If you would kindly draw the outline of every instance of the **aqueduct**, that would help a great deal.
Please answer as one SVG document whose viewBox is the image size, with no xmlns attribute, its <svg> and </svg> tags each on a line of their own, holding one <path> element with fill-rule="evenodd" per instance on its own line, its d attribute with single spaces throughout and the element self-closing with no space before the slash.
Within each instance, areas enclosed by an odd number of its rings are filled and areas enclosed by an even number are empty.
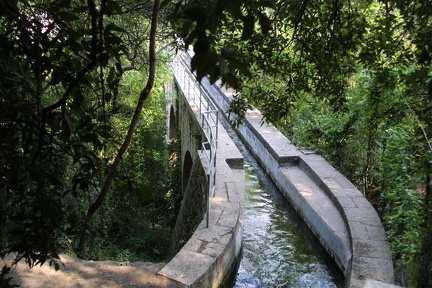
<svg viewBox="0 0 432 288">
<path fill-rule="evenodd" d="M 179 98 L 178 103 L 179 130 L 182 145 L 181 152 L 183 167 L 182 186 L 184 190 L 184 199 L 178 222 L 179 232 L 194 218 L 198 225 L 189 240 L 178 237 L 178 247 L 182 247 L 180 251 L 159 273 L 183 284 L 187 287 L 219 287 L 234 267 L 240 252 L 242 239 L 242 218 L 243 212 L 242 199 L 244 191 L 242 180 L 244 176 L 241 163 L 242 156 L 224 130 L 222 124 L 213 118 L 211 124 L 204 118 L 219 114 L 219 121 L 229 122 L 224 112 L 229 108 L 230 95 L 215 85 L 211 85 L 206 78 L 198 85 L 188 66 L 189 57 L 185 54 L 180 54 L 174 62 L 173 66 Z M 263 166 L 276 184 L 297 211 L 344 274 L 346 287 L 392 287 L 393 280 L 393 267 L 385 232 L 377 213 L 361 193 L 342 175 L 320 156 L 311 151 L 300 150 L 296 147 L 272 125 L 261 125 L 262 115 L 256 110 L 250 110 L 237 131 L 240 136 Z M 175 122 L 169 119 L 169 134 L 177 133 L 175 129 L 171 129 Z M 213 164 L 216 172 L 215 183 L 212 183 L 211 171 Z M 217 136 L 216 147 L 211 143 L 215 132 Z M 170 108 L 170 114 L 175 115 L 174 108 Z M 214 162 L 209 155 L 216 155 Z"/>
</svg>

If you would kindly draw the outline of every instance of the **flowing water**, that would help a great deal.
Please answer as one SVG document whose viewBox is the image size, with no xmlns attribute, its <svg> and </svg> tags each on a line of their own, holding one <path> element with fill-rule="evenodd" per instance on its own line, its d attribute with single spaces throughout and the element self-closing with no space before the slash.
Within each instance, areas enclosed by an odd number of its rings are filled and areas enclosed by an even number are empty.
<svg viewBox="0 0 432 288">
<path fill-rule="evenodd" d="M 341 274 L 337 269 L 331 259 L 325 252 L 292 207 L 281 194 L 272 181 L 232 130 L 228 129 L 231 136 L 245 158 L 245 172 L 246 176 L 245 187 L 244 232 L 244 239 L 241 258 L 237 273 L 230 286 L 238 288 L 267 287 L 309 287 L 313 288 L 334 287 L 341 287 L 343 282 Z"/>
</svg>

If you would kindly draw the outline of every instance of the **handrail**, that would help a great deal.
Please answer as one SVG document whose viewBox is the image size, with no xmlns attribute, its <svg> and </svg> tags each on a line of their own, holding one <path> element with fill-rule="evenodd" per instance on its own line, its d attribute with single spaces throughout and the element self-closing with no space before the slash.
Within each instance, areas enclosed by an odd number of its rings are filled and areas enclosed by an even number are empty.
<svg viewBox="0 0 432 288">
<path fill-rule="evenodd" d="M 209 227 L 209 216 L 211 208 L 211 204 L 210 197 L 214 197 L 215 190 L 216 170 L 217 139 L 218 135 L 218 116 L 219 110 L 216 105 L 206 91 L 197 80 L 195 76 L 190 70 L 190 57 L 185 53 L 180 52 L 176 55 L 172 64 L 174 75 L 185 96 L 192 101 L 198 109 L 198 116 L 202 130 L 202 152 L 205 153 L 206 157 L 209 162 L 209 168 L 207 176 L 208 180 L 207 210 L 206 217 L 206 226 Z"/>
</svg>

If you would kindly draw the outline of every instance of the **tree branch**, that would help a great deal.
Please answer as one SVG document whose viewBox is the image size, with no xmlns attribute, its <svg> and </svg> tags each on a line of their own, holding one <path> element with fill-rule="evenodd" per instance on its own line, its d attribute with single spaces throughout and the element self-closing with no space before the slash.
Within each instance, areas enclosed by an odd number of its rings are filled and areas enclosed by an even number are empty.
<svg viewBox="0 0 432 288">
<path fill-rule="evenodd" d="M 96 67 L 97 61 L 96 54 L 97 56 L 97 47 L 98 27 L 98 23 L 97 21 L 98 15 L 95 4 L 93 0 L 88 0 L 88 6 L 90 10 L 90 14 L 91 18 L 92 26 L 91 30 L 92 34 L 92 42 L 90 58 L 90 63 L 83 68 L 69 84 L 65 92 L 60 100 L 53 104 L 42 109 L 42 117 L 41 124 L 39 128 L 38 144 L 31 165 L 35 163 L 38 157 L 43 145 L 43 137 L 48 114 L 51 111 L 65 105 L 67 100 L 75 87 L 80 83 L 84 76 L 94 68 Z"/>
<path fill-rule="evenodd" d="M 101 206 L 103 203 L 111 187 L 117 170 L 132 140 L 133 135 L 140 118 L 144 103 L 148 97 L 154 85 L 156 68 L 156 38 L 157 24 L 159 12 L 160 0 L 155 0 L 152 17 L 149 46 L 149 71 L 147 83 L 144 89 L 141 91 L 139 99 L 125 139 L 117 154 L 102 188 L 102 190 L 93 204 L 89 208 L 87 214 L 87 219 L 90 219 Z M 83 256 L 85 237 L 85 233 L 82 233 L 78 249 L 78 254 Z"/>
</svg>

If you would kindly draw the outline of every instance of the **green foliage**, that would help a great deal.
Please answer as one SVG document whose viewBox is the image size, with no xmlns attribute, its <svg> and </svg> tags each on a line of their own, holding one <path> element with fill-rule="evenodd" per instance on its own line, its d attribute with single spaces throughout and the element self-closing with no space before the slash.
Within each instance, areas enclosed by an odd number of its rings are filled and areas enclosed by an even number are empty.
<svg viewBox="0 0 432 288">
<path fill-rule="evenodd" d="M 241 41 L 241 33 L 225 30 L 218 45 L 225 48 L 249 65 L 246 70 L 232 69 L 234 77 L 242 78 L 230 111 L 242 116 L 250 105 L 257 107 L 264 114 L 264 121 L 272 122 L 285 133 L 298 146 L 318 151 L 352 181 L 368 198 L 384 219 L 398 272 L 408 275 L 409 283 L 399 278 L 403 285 L 411 285 L 422 279 L 413 271 L 420 268 L 403 270 L 407 267 L 430 267 L 431 256 L 419 257 L 420 253 L 431 243 L 429 222 L 431 190 L 431 175 L 432 79 L 431 52 L 426 35 L 431 35 L 431 15 L 426 13 L 432 8 L 431 3 L 424 1 L 416 3 L 400 1 L 383 2 L 375 1 L 364 2 L 324 1 L 276 1 L 273 7 L 266 11 L 272 28 L 266 38 L 253 34 L 245 41 Z M 241 123 L 241 117 L 235 120 Z"/>
<path fill-rule="evenodd" d="M 383 182 L 384 188 L 383 199 L 385 204 L 384 219 L 392 253 L 397 260 L 396 267 L 400 278 L 406 277 L 405 284 L 411 287 L 420 287 L 413 283 L 430 283 L 430 277 L 424 277 L 429 274 L 431 255 L 425 250 L 426 246 L 430 247 L 430 208 L 428 199 L 430 191 L 430 176 L 432 165 L 431 151 L 426 149 L 420 145 L 422 139 L 416 134 L 414 123 L 408 122 L 388 129 L 386 134 L 387 138 L 385 151 L 383 157 Z M 418 274 L 419 269 L 426 273 L 422 275 Z"/>
<path fill-rule="evenodd" d="M 165 102 L 161 87 L 168 76 L 166 69 L 160 69 L 157 82 L 142 117 L 134 143 L 124 157 L 123 165 L 116 175 L 115 184 L 105 206 L 91 223 L 85 213 L 99 194 L 105 178 L 112 170 L 112 163 L 128 128 L 146 77 L 148 33 L 148 12 L 152 5 L 134 6 L 130 3 L 119 1 L 45 1 L 3 1 L 0 5 L 0 51 L 4 57 L 0 58 L 0 127 L 0 235 L 0 256 L 17 251 L 17 260 L 23 259 L 30 267 L 57 259 L 59 253 L 76 248 L 80 235 L 85 234 L 93 241 L 88 245 L 95 249 L 86 256 L 100 259 L 104 253 L 103 247 L 116 247 L 125 251 L 120 258 L 130 254 L 132 258 L 139 254 L 141 258 L 163 259 L 166 243 L 154 241 L 158 237 L 168 238 L 172 223 L 173 203 L 178 200 L 169 183 L 165 134 Z M 121 241 L 109 238 L 116 225 L 128 227 L 117 236 L 132 240 L 123 247 Z M 159 57 L 162 68 L 167 57 L 160 53 Z M 130 237 L 135 228 L 140 231 L 135 237 Z M 8 281 L 2 273 L 2 281 Z"/>
<path fill-rule="evenodd" d="M 173 209 L 177 194 L 170 186 L 171 177 L 169 174 L 167 158 L 168 149 L 165 144 L 165 108 L 166 102 L 162 89 L 156 88 L 152 97 L 148 100 L 147 105 L 143 112 L 143 119 L 139 124 L 135 133 L 135 140 L 130 146 L 125 156 L 121 167 L 117 174 L 113 189 L 101 211 L 90 228 L 92 237 L 87 249 L 86 259 L 105 260 L 131 261 L 139 259 L 149 261 L 160 261 L 165 259 L 169 244 L 170 234 L 174 224 L 172 220 L 179 208 Z M 118 111 L 110 117 L 119 139 L 126 133 L 128 126 L 126 120 L 130 118 L 131 111 L 138 95 L 142 88 L 143 73 L 133 70 L 124 73 L 119 88 L 120 95 L 133 95 L 128 98 L 118 100 Z M 161 66 L 160 82 L 165 81 L 164 74 L 165 70 Z"/>
<path fill-rule="evenodd" d="M 254 77 L 244 84 L 241 95 L 245 97 L 237 97 L 240 99 L 245 98 L 255 99 L 254 103 L 269 122 L 276 122 L 281 118 L 289 115 L 293 107 L 297 97 L 297 93 L 294 93 L 292 89 L 290 89 L 289 84 L 278 77 L 271 78 L 260 73 L 254 73 Z M 242 118 L 243 114 L 244 108 L 235 106 L 237 102 L 234 102 L 231 106 L 232 111 L 239 111 L 238 115 Z M 246 104 L 242 105 L 246 107 Z"/>
<path fill-rule="evenodd" d="M 240 39 L 245 40 L 252 38 L 255 35 L 259 36 L 268 34 L 271 28 L 266 9 L 273 6 L 271 1 L 253 0 L 215 1 L 204 2 L 197 0 L 188 2 L 179 1 L 177 5 L 173 5 L 170 17 L 172 25 L 184 42 L 185 47 L 193 46 L 194 55 L 191 62 L 192 71 L 196 71 L 197 78 L 201 80 L 204 76 L 209 75 L 213 83 L 220 77 L 223 83 L 227 83 L 233 87 L 239 87 L 239 80 L 235 75 L 235 70 L 240 70 L 247 73 L 247 62 L 243 62 L 237 55 L 232 54 L 229 46 L 221 45 L 218 39 L 224 38 L 224 33 L 231 32 L 237 35 Z M 257 30 L 261 32 L 257 34 Z"/>
<path fill-rule="evenodd" d="M 422 169 L 412 152 L 416 150 L 416 142 L 413 134 L 412 125 L 400 125 L 388 129 L 387 134 L 386 148 L 384 152 L 382 163 L 383 167 L 383 184 L 385 188 L 383 196 L 385 204 L 384 222 L 387 228 L 387 233 L 390 240 L 390 246 L 394 256 L 401 259 L 402 263 L 406 265 L 413 261 L 415 255 L 419 250 L 421 242 L 421 228 L 423 220 L 423 203 L 421 196 L 422 173 L 419 173 Z"/>
<path fill-rule="evenodd" d="M 423 237 L 421 248 L 417 253 L 415 257 L 417 259 L 411 263 L 409 270 L 410 274 L 410 287 L 430 287 L 432 284 L 432 277 L 428 277 L 432 274 L 432 252 L 430 248 L 432 241 L 432 226 L 430 223 L 430 219 L 431 211 L 429 208 L 429 216 L 427 219 L 427 223 L 422 231 Z"/>
<path fill-rule="evenodd" d="M 246 114 L 247 109 L 251 109 L 253 107 L 247 103 L 247 99 L 241 94 L 236 94 L 231 101 L 229 109 L 227 111 L 228 114 L 231 122 L 236 126 L 240 125 Z"/>
</svg>

